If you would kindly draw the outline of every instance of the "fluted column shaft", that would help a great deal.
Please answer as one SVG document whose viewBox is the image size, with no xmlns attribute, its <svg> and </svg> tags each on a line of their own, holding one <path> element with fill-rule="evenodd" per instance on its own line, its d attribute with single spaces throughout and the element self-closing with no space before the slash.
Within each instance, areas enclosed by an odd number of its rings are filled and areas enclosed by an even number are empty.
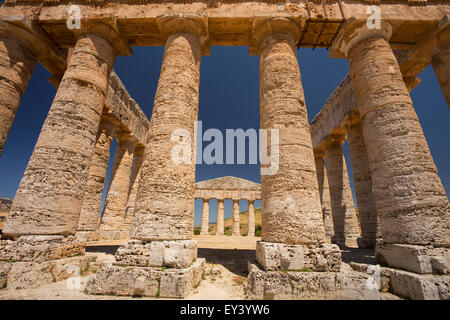
<svg viewBox="0 0 450 320">
<path fill-rule="evenodd" d="M 278 170 L 275 174 L 261 176 L 262 203 L 262 241 L 295 244 L 314 244 L 325 241 L 325 235 L 321 211 L 311 138 L 300 72 L 296 52 L 296 45 L 298 29 L 294 24 L 282 19 L 269 21 L 271 28 L 267 28 L 259 43 L 260 67 L 260 110 L 261 116 L 260 125 L 261 129 L 268 129 L 268 137 L 274 129 L 279 130 L 279 153 Z"/>
<path fill-rule="evenodd" d="M 217 214 L 216 231 L 216 235 L 224 235 L 224 200 L 222 199 L 218 199 L 217 210 Z"/>
<path fill-rule="evenodd" d="M 352 196 L 345 158 L 342 149 L 343 139 L 339 138 L 329 141 L 326 145 L 326 151 L 327 173 L 331 198 L 331 204 L 334 226 L 334 233 L 333 242 L 350 247 L 357 247 L 357 238 L 359 237 L 358 224 Z"/>
<path fill-rule="evenodd" d="M 135 146 L 134 151 L 134 157 L 131 176 L 130 179 L 129 193 L 128 198 L 125 215 L 123 230 L 124 235 L 128 237 L 130 231 L 132 220 L 134 215 L 134 211 L 137 193 L 138 185 L 139 187 L 141 169 L 144 159 L 144 154 L 145 148 L 142 146 Z"/>
<path fill-rule="evenodd" d="M 433 56 L 432 63 L 433 68 L 442 90 L 445 98 L 447 102 L 448 107 L 450 110 L 450 41 L 447 44 L 440 47 L 438 52 Z"/>
<path fill-rule="evenodd" d="M 102 116 L 100 123 L 96 141 L 90 165 L 88 178 L 79 220 L 78 225 L 78 231 L 96 231 L 99 226 L 102 195 L 104 190 L 107 173 L 108 163 L 110 156 L 110 148 L 115 132 L 115 125 L 108 116 Z"/>
<path fill-rule="evenodd" d="M 247 236 L 254 236 L 255 234 L 255 218 L 254 201 L 252 200 L 248 200 L 248 231 Z"/>
<path fill-rule="evenodd" d="M 10 130 L 13 123 L 23 95 L 25 91 L 36 64 L 36 57 L 29 48 L 28 44 L 14 37 L 14 34 L 0 34 L 0 157 L 2 153 Z"/>
<path fill-rule="evenodd" d="M 387 243 L 445 246 L 450 246 L 450 231 L 449 227 L 450 213 L 448 199 L 439 177 L 416 113 L 395 57 L 386 36 L 375 34 L 354 43 L 348 54 L 352 83 L 359 107 L 365 141 L 383 240 Z"/>
<path fill-rule="evenodd" d="M 240 214 L 239 200 L 235 199 L 233 199 L 233 205 L 232 224 L 232 235 L 235 236 L 239 236 L 240 234 L 240 219 L 239 212 Z"/>
<path fill-rule="evenodd" d="M 164 54 L 158 86 L 146 141 L 147 145 L 144 164 L 142 166 L 142 181 L 139 185 L 134 218 L 131 229 L 131 238 L 143 240 L 170 240 L 193 239 L 195 180 L 194 145 L 193 140 L 194 134 L 194 124 L 198 117 L 198 110 L 201 52 L 201 44 L 198 36 L 191 32 L 187 23 L 179 21 L 182 25 L 172 25 L 164 29 L 170 31 L 172 27 L 177 31 L 169 35 L 166 41 Z M 173 151 L 182 142 L 187 146 L 187 150 L 173 155 Z M 174 159 L 175 156 L 185 160 Z M 186 32 L 181 31 L 188 27 Z M 185 152 L 189 153 L 186 157 Z"/>
<path fill-rule="evenodd" d="M 319 188 L 319 192 L 322 208 L 322 216 L 324 224 L 325 230 L 325 234 L 328 241 L 331 241 L 331 239 L 334 234 L 333 215 L 332 217 L 331 201 L 329 185 L 327 173 L 324 158 L 325 154 L 322 150 L 322 152 L 314 152 L 318 184 Z"/>
<path fill-rule="evenodd" d="M 111 44 L 99 35 L 89 34 L 78 38 L 71 58 L 52 104 L 17 192 L 3 233 L 12 236 L 31 234 L 74 234 L 77 228 L 92 156 L 104 103 L 108 79 L 115 59 L 115 51 Z"/>
<path fill-rule="evenodd" d="M 355 191 L 362 234 L 362 240 L 364 243 L 365 247 L 374 248 L 377 236 L 378 221 L 375 197 L 372 188 L 372 181 L 366 147 L 365 147 L 363 131 L 362 132 L 361 122 L 357 121 L 351 124 L 347 130 L 349 150 Z"/>
<path fill-rule="evenodd" d="M 100 226 L 100 236 L 104 239 L 118 239 L 122 237 L 125 219 L 125 215 L 130 185 L 130 179 L 133 157 L 135 141 L 130 139 L 127 133 L 122 133 L 118 135 L 117 134 L 118 144 L 116 151 L 110 179 L 108 191 L 106 197 L 103 213 Z"/>
<path fill-rule="evenodd" d="M 201 228 L 200 234 L 205 235 L 209 234 L 208 233 L 209 225 L 209 199 L 203 199 L 202 215 Z"/>
</svg>

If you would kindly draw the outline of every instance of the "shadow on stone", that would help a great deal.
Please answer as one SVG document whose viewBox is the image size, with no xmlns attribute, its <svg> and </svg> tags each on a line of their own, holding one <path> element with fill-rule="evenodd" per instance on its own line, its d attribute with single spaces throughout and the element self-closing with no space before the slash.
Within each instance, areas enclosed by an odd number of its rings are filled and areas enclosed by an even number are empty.
<svg viewBox="0 0 450 320">
<path fill-rule="evenodd" d="M 216 264 L 221 264 L 231 272 L 244 277 L 248 276 L 248 261 L 254 261 L 256 253 L 255 250 L 229 249 L 222 249 L 202 248 L 198 248 L 198 257 L 205 258 L 207 263 Z"/>
</svg>

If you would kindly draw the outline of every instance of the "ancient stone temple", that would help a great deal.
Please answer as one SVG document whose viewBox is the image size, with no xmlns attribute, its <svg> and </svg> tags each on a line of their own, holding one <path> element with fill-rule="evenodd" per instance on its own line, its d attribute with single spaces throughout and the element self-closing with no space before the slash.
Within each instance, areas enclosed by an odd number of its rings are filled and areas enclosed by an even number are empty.
<svg viewBox="0 0 450 320">
<path fill-rule="evenodd" d="M 116 252 L 114 264 L 101 268 L 84 289 L 89 294 L 185 298 L 201 281 L 206 259 L 198 257 L 198 245 L 194 237 L 194 199 L 203 198 L 202 234 L 208 233 L 209 199 L 218 199 L 217 234 L 223 234 L 224 198 L 233 199 L 233 235 L 239 235 L 239 199 L 249 201 L 249 236 L 254 230 L 254 200 L 262 200 L 262 234 L 254 256 L 250 256 L 247 285 L 249 299 L 379 299 L 383 289 L 410 299 L 450 299 L 450 206 L 409 94 L 418 83 L 417 74 L 431 64 L 450 107 L 450 5 L 448 1 L 385 0 L 273 1 L 104 1 L 100 3 L 82 0 L 72 12 L 67 1 L 7 0 L 0 9 L 0 155 L 37 61 L 53 75 L 50 80 L 57 90 L 14 199 L 0 242 L 0 278 L 11 288 L 23 287 L 22 279 L 38 270 L 45 275 L 38 282 L 67 279 L 67 272 L 54 273 L 67 265 L 86 265 L 85 241 L 128 239 Z M 258 56 L 260 77 L 260 128 L 278 132 L 277 159 L 261 165 L 261 185 L 230 176 L 195 183 L 195 125 L 198 118 L 201 57 L 210 54 L 210 46 L 248 46 L 250 55 Z M 303 47 L 328 48 L 330 58 L 347 59 L 351 70 L 310 125 L 308 118 L 301 73 L 298 59 Z M 147 118 L 113 70 L 117 56 L 132 56 L 132 46 L 164 46 L 164 53 L 151 118 Z M 371 278 L 364 266 L 353 264 L 351 270 L 343 270 L 341 248 L 374 248 L 380 268 L 381 285 L 367 285 Z M 183 162 L 174 161 L 172 152 L 181 140 L 189 146 L 190 154 Z M 112 140 L 118 143 L 109 184 L 105 184 Z M 345 162 L 342 146 L 348 140 L 351 164 Z M 352 195 L 347 165 L 351 165 L 356 197 Z M 268 174 L 262 172 L 266 165 L 275 165 L 277 170 Z M 381 17 L 367 10 L 372 4 L 380 9 Z M 107 197 L 99 217 L 104 189 Z"/>
</svg>

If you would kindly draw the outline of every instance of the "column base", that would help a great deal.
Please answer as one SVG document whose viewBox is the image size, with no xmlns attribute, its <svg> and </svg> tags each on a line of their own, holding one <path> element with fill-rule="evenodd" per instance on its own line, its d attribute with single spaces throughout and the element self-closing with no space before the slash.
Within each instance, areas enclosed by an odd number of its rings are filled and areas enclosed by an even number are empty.
<svg viewBox="0 0 450 320">
<path fill-rule="evenodd" d="M 435 248 L 431 246 L 422 246 L 402 244 L 389 244 L 377 243 L 375 250 L 376 259 L 380 264 L 420 274 L 450 274 L 450 248 Z"/>
<path fill-rule="evenodd" d="M 274 243 L 261 241 L 257 241 L 256 250 L 256 259 L 265 271 L 280 270 L 297 270 L 317 271 L 321 272 L 326 271 L 330 271 L 335 272 L 340 271 L 341 263 L 341 252 L 338 246 L 334 244 L 306 245 L 295 245 L 280 243 Z"/>
<path fill-rule="evenodd" d="M 21 236 L 16 240 L 0 240 L 0 260 L 5 261 L 18 261 L 39 262 L 43 262 L 51 260 L 55 260 L 84 254 L 84 246 L 77 240 L 75 236 L 70 236 L 66 237 L 62 235 L 28 235 L 26 236 Z"/>
<path fill-rule="evenodd" d="M 275 299 L 296 300 L 334 300 L 338 299 L 379 300 L 380 296 L 378 289 L 367 285 L 370 276 L 362 273 L 354 272 L 313 272 L 279 271 L 267 271 L 261 270 L 256 264 L 249 264 L 249 274 L 247 278 L 247 290 L 250 299 L 262 299 L 271 300 Z"/>
<path fill-rule="evenodd" d="M 100 234 L 98 230 L 94 230 L 96 231 L 77 231 L 75 235 L 77 239 L 81 242 L 98 241 L 100 238 Z"/>
<path fill-rule="evenodd" d="M 331 243 L 336 244 L 341 247 L 356 248 L 364 247 L 363 239 L 360 236 L 356 235 L 345 235 L 347 236 L 339 235 L 335 235 L 331 237 Z"/>
</svg>

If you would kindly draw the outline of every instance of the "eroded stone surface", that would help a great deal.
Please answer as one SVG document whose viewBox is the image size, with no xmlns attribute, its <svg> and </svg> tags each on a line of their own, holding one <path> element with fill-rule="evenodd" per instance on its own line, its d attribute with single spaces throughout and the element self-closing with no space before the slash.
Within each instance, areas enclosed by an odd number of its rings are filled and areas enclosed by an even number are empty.
<svg viewBox="0 0 450 320">
<path fill-rule="evenodd" d="M 322 216 L 324 224 L 326 238 L 328 242 L 331 242 L 331 239 L 334 234 L 334 229 L 331 202 L 330 192 L 328 179 L 324 158 L 325 155 L 323 151 L 314 151 L 315 161 L 319 191 L 320 198 L 322 207 Z"/>
<path fill-rule="evenodd" d="M 439 50 L 434 56 L 432 60 L 432 65 L 447 103 L 449 110 L 450 108 L 450 42 L 442 46 Z"/>
</svg>

